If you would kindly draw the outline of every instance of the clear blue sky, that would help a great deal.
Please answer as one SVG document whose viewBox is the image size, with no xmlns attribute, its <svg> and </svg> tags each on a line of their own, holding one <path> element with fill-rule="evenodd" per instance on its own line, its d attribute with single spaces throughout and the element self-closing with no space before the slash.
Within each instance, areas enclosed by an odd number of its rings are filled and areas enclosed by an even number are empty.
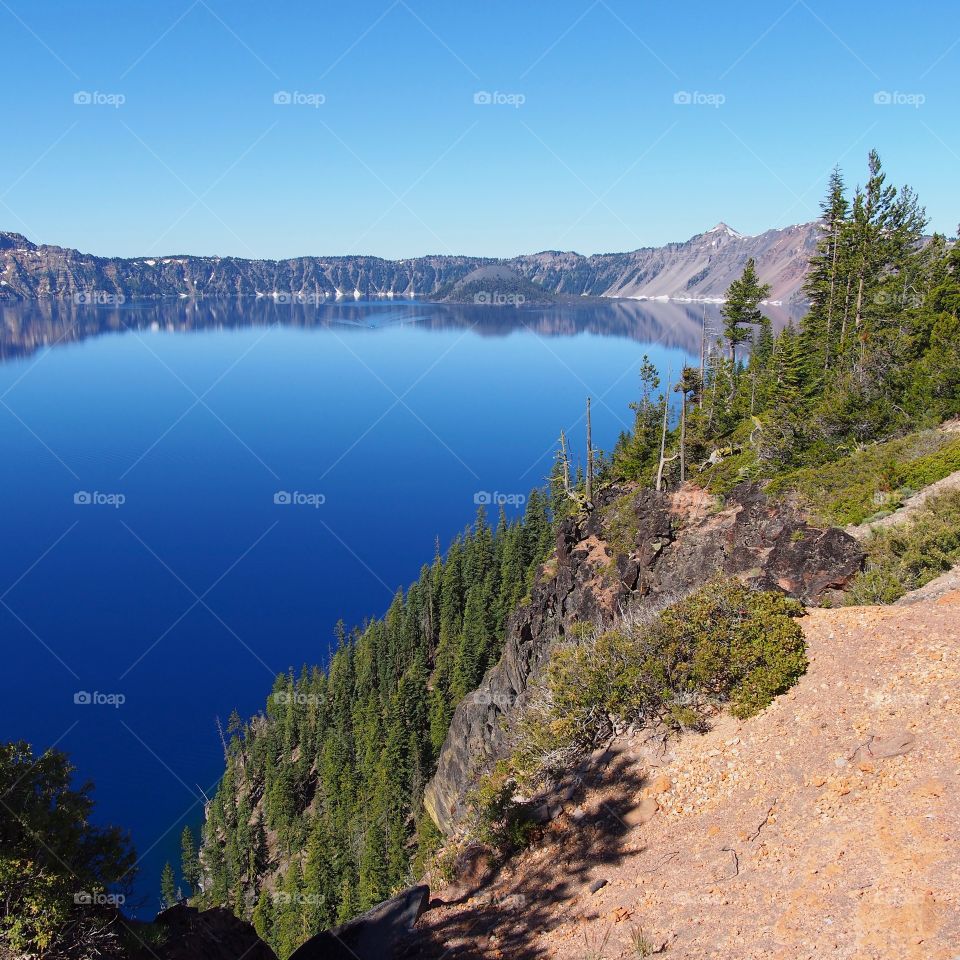
<svg viewBox="0 0 960 960">
<path fill-rule="evenodd" d="M 0 0 L 3 65 L 0 228 L 103 255 L 186 253 L 273 257 L 361 252 L 391 257 L 454 252 L 499 256 L 556 248 L 598 253 L 681 240 L 722 220 L 747 233 L 814 218 L 829 169 L 839 161 L 853 183 L 861 177 L 867 149 L 877 146 L 893 181 L 916 187 L 937 229 L 953 234 L 958 220 L 960 5 L 942 0 L 920 3 L 807 0 L 647 3 L 618 0 L 482 0 L 354 0 L 350 3 L 200 0 L 59 2 Z M 489 104 L 473 102 L 482 91 L 502 94 Z M 282 90 L 302 102 L 274 103 Z M 84 91 L 95 103 L 74 103 Z"/>
</svg>

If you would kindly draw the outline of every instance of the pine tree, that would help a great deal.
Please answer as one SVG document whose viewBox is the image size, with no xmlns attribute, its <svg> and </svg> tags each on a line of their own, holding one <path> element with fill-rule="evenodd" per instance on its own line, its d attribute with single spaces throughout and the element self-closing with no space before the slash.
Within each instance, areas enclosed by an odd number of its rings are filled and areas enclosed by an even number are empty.
<svg viewBox="0 0 960 960">
<path fill-rule="evenodd" d="M 176 880 L 172 866 L 168 860 L 164 866 L 161 875 L 161 898 L 164 908 L 172 907 L 178 900 L 177 895 Z"/>
<path fill-rule="evenodd" d="M 747 262 L 741 277 L 733 281 L 727 291 L 726 300 L 722 308 L 725 334 L 728 342 L 731 366 L 735 375 L 736 369 L 736 347 L 750 338 L 751 332 L 744 327 L 760 324 L 762 315 L 758 308 L 759 303 L 769 295 L 770 289 L 769 285 L 760 283 L 756 270 L 755 260 L 751 257 Z"/>
<path fill-rule="evenodd" d="M 193 834 L 189 826 L 184 826 L 181 836 L 181 873 L 185 882 L 189 887 L 191 894 L 199 891 L 200 875 L 200 864 L 197 850 Z"/>
<path fill-rule="evenodd" d="M 804 321 L 804 329 L 813 339 L 819 364 L 825 369 L 830 368 L 837 325 L 837 317 L 845 258 L 842 256 L 848 223 L 849 204 L 841 171 L 836 166 L 831 174 L 827 194 L 821 205 L 821 237 L 811 262 L 804 289 L 811 301 L 810 311 Z"/>
</svg>

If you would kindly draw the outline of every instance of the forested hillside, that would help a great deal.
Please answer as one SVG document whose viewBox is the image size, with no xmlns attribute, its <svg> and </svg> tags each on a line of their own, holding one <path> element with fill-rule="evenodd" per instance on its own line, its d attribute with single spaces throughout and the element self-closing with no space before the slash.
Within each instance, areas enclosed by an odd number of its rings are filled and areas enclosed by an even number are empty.
<svg viewBox="0 0 960 960">
<path fill-rule="evenodd" d="M 592 510 L 590 492 L 578 481 L 564 482 L 566 451 L 560 452 L 550 495 L 532 494 L 522 524 L 489 527 L 484 515 L 403 594 L 398 594 L 385 616 L 340 638 L 328 666 L 278 678 L 265 713 L 245 723 L 233 718 L 226 774 L 208 810 L 203 840 L 200 904 L 229 904 L 284 956 L 316 931 L 354 916 L 412 879 L 436 840 L 436 830 L 423 812 L 423 791 L 441 751 L 454 708 L 475 689 L 487 668 L 498 660 L 510 614 L 529 592 L 537 568 L 553 548 L 552 515 Z M 727 292 L 723 330 L 704 332 L 701 364 L 669 372 L 643 364 L 633 432 L 623 435 L 610 458 L 596 458 L 597 481 L 669 490 L 690 479 L 721 495 L 750 480 L 820 516 L 868 516 L 892 502 L 908 476 L 931 482 L 953 470 L 953 449 L 907 440 L 894 449 L 913 454 L 887 457 L 870 451 L 960 414 L 960 250 L 941 236 L 924 238 L 926 215 L 911 189 L 890 187 L 876 153 L 871 153 L 865 183 L 849 192 L 838 170 L 831 179 L 806 287 L 812 306 L 801 324 L 776 334 L 758 306 L 768 293 L 751 259 Z M 952 554 L 945 547 L 935 562 L 948 565 Z M 838 476 L 824 487 L 816 478 Z M 954 528 L 940 538 L 958 540 Z"/>
<path fill-rule="evenodd" d="M 203 905 L 226 904 L 249 918 L 282 957 L 318 930 L 351 917 L 388 896 L 408 878 L 417 842 L 428 844 L 432 829 L 422 815 L 422 792 L 444 739 L 454 707 L 475 688 L 487 667 L 498 659 L 507 615 L 525 596 L 536 568 L 553 544 L 547 504 L 539 491 L 532 492 L 522 521 L 510 525 L 502 514 L 493 529 L 480 508 L 475 525 L 457 538 L 443 558 L 438 554 L 406 593 L 398 593 L 384 617 L 346 635 L 342 628 L 327 670 L 316 668 L 278 678 L 264 713 L 245 724 L 233 717 L 226 773 L 208 810 L 203 842 Z"/>
<path fill-rule="evenodd" d="M 804 467 L 818 468 L 847 456 L 862 445 L 936 423 L 960 413 L 960 251 L 939 235 L 924 243 L 925 213 L 911 189 L 889 186 L 876 153 L 870 153 L 867 181 L 850 195 L 838 170 L 833 174 L 824 203 L 821 236 L 806 285 L 812 306 L 799 327 L 789 326 L 776 337 L 757 307 L 767 292 L 749 261 L 742 277 L 731 285 L 723 310 L 724 329 L 706 337 L 702 364 L 669 374 L 646 365 L 641 371 L 642 391 L 633 432 L 620 438 L 610 470 L 615 475 L 650 482 L 661 472 L 663 485 L 694 477 L 721 493 L 742 480 L 767 480 Z M 681 423 L 663 435 L 664 397 L 672 391 L 683 399 Z M 782 493 L 792 488 L 785 477 L 777 483 Z"/>
</svg>

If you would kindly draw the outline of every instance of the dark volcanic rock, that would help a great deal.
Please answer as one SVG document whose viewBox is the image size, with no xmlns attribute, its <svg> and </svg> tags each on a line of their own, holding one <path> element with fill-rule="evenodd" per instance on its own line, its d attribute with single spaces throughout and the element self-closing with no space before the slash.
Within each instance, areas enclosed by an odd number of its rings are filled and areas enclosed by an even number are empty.
<svg viewBox="0 0 960 960">
<path fill-rule="evenodd" d="M 600 492 L 595 509 L 585 518 L 565 520 L 558 529 L 555 574 L 539 576 L 529 603 L 512 616 L 501 660 L 456 710 L 433 777 L 425 791 L 425 806 L 442 831 L 452 832 L 464 812 L 464 799 L 479 773 L 510 750 L 512 725 L 555 644 L 564 639 L 575 621 L 611 623 L 619 613 L 642 615 L 656 610 L 694 590 L 719 571 L 769 589 L 779 589 L 810 605 L 849 581 L 862 568 L 863 554 L 856 540 L 839 530 L 817 530 L 771 502 L 757 488 L 743 484 L 732 493 L 724 507 L 691 486 L 671 494 L 615 487 Z"/>
<path fill-rule="evenodd" d="M 201 911 L 183 904 L 179 904 L 158 915 L 154 923 L 169 929 L 171 937 L 159 947 L 143 948 L 141 960 L 227 960 L 278 960 L 270 947 L 260 939 L 251 924 L 241 920 L 228 910 L 220 908 Z"/>
<path fill-rule="evenodd" d="M 390 960 L 427 906 L 429 898 L 429 888 L 425 886 L 414 886 L 373 908 L 366 913 L 345 924 L 319 934 L 305 943 L 292 954 L 289 960 Z"/>
</svg>

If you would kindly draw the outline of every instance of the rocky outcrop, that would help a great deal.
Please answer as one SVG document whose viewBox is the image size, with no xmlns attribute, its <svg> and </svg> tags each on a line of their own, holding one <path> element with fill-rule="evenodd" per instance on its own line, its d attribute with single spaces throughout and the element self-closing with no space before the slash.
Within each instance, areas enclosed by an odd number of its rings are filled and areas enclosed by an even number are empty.
<svg viewBox="0 0 960 960">
<path fill-rule="evenodd" d="M 227 909 L 218 908 L 202 911 L 184 904 L 179 904 L 158 915 L 153 924 L 166 930 L 168 936 L 160 946 L 144 947 L 136 960 L 242 960 L 277 960 L 273 950 L 259 938 L 252 925 L 239 919 Z"/>
<path fill-rule="evenodd" d="M 811 960 L 955 960 L 960 939 L 960 860 L 956 846 L 960 831 L 960 701 L 960 597 L 960 591 L 899 607 L 850 607 L 812 610 L 801 620 L 811 665 L 795 686 L 758 715 L 744 721 L 720 713 L 708 732 L 678 736 L 650 752 L 642 730 L 614 741 L 599 776 L 584 781 L 573 800 L 535 838 L 529 849 L 467 899 L 446 894 L 421 920 L 407 956 L 421 960 L 517 960 L 655 956 L 678 960 Z"/>
<path fill-rule="evenodd" d="M 343 925 L 321 933 L 307 941 L 291 955 L 290 960 L 390 960 L 428 906 L 429 888 L 421 885 L 412 887 Z"/>
<path fill-rule="evenodd" d="M 767 500 L 755 487 L 738 487 L 723 506 L 704 492 L 689 485 L 671 494 L 613 486 L 599 494 L 595 508 L 585 517 L 563 521 L 558 531 L 555 560 L 544 567 L 527 605 L 512 615 L 502 659 L 456 710 L 433 777 L 425 792 L 426 807 L 436 824 L 446 833 L 454 830 L 464 811 L 464 799 L 478 773 L 509 750 L 511 726 L 554 646 L 566 636 L 575 621 L 612 622 L 618 614 L 639 615 L 656 610 L 691 591 L 717 572 L 738 577 L 762 587 L 780 589 L 808 604 L 815 604 L 841 587 L 861 569 L 864 557 L 857 543 L 841 530 L 820 530 Z"/>
</svg>

